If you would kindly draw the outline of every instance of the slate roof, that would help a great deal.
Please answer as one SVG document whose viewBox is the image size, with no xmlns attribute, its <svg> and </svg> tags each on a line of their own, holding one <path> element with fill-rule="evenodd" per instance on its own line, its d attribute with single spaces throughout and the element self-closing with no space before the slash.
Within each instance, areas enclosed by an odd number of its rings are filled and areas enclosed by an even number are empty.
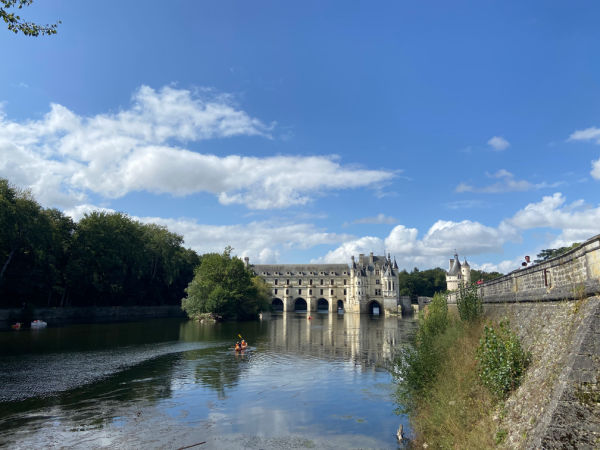
<svg viewBox="0 0 600 450">
<path fill-rule="evenodd" d="M 349 266 L 346 264 L 286 264 L 264 265 L 256 264 L 258 265 L 251 265 L 251 269 L 258 275 L 262 275 L 264 271 L 269 275 L 273 275 L 277 274 L 286 275 L 289 271 L 291 276 L 306 275 L 310 276 L 311 274 L 317 276 L 321 274 L 321 272 L 325 272 L 325 276 L 329 276 L 332 272 L 336 275 L 341 275 L 345 272 L 349 272 Z"/>
</svg>

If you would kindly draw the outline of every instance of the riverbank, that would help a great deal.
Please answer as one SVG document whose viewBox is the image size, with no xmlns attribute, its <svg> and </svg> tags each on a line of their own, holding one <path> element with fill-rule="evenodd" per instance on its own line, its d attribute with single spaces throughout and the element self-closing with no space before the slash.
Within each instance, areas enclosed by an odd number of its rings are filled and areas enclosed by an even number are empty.
<svg viewBox="0 0 600 450">
<path fill-rule="evenodd" d="M 598 448 L 600 442 L 600 300 L 597 296 L 571 301 L 493 305 L 485 304 L 483 320 L 470 324 L 454 323 L 439 339 L 445 343 L 446 351 L 434 381 L 423 397 L 418 400 L 416 411 L 412 418 L 417 435 L 415 445 L 420 446 L 471 448 Z M 507 318 L 510 322 L 510 327 L 518 336 L 525 350 L 531 353 L 531 362 L 518 388 L 502 401 L 493 398 L 478 381 L 476 351 L 485 322 L 497 323 Z"/>
<path fill-rule="evenodd" d="M 179 305 L 161 305 L 159 306 L 125 306 L 103 307 L 75 307 L 53 308 L 35 308 L 31 310 L 17 309 L 0 309 L 0 329 L 9 328 L 11 324 L 19 321 L 26 322 L 36 319 L 45 321 L 50 326 L 54 326 L 78 323 L 101 323 L 135 321 L 154 318 L 187 317 Z"/>
</svg>

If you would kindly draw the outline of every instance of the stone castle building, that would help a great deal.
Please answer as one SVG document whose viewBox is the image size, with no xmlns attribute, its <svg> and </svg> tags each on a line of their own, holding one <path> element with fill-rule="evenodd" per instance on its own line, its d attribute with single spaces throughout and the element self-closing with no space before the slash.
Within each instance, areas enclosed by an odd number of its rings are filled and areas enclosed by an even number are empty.
<svg viewBox="0 0 600 450">
<path fill-rule="evenodd" d="M 353 255 L 350 264 L 315 264 L 251 265 L 248 258 L 244 258 L 246 264 L 271 287 L 273 309 L 283 311 L 317 311 L 333 313 L 337 311 L 378 314 L 397 312 L 399 299 L 398 280 L 398 264 L 389 256 L 376 256 L 371 253 L 367 256 L 360 254 L 357 262 Z"/>
<path fill-rule="evenodd" d="M 449 269 L 446 274 L 447 290 L 450 291 L 454 291 L 458 290 L 460 284 L 470 284 L 471 279 L 470 267 L 465 257 L 463 264 L 461 264 L 458 257 L 457 253 L 455 253 L 454 258 L 449 259 Z"/>
</svg>

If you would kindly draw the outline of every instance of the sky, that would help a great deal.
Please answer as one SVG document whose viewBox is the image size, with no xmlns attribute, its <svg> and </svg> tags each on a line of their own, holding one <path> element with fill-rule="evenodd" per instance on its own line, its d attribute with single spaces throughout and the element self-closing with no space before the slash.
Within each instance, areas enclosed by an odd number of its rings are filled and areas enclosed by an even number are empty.
<svg viewBox="0 0 600 450">
<path fill-rule="evenodd" d="M 221 251 L 229 244 L 235 254 L 257 263 L 349 263 L 350 255 L 391 253 L 402 269 L 445 267 L 455 251 L 474 268 L 505 273 L 518 268 L 525 255 L 582 241 L 600 233 L 600 3 L 553 1 L 302 1 L 114 1 L 38 0 L 19 12 L 24 19 L 45 24 L 62 21 L 55 36 L 33 38 L 14 34 L 0 26 L 0 175 L 22 189 L 29 189 L 42 206 L 58 208 L 78 220 L 92 210 L 121 211 L 142 222 L 162 224 L 184 237 L 185 245 L 201 253 Z"/>
</svg>

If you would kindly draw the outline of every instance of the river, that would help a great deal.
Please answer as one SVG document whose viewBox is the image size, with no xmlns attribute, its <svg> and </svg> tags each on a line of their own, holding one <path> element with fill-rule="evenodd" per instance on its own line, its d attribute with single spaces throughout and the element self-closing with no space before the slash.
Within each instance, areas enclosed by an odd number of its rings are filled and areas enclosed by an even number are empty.
<svg viewBox="0 0 600 450">
<path fill-rule="evenodd" d="M 264 321 L 205 324 L 177 319 L 161 319 L 130 323 L 74 325 L 36 330 L 0 331 L 0 445 L 12 448 L 68 447 L 161 448 L 250 448 L 398 448 L 395 431 L 401 423 L 408 429 L 407 417 L 395 415 L 392 378 L 388 370 L 395 351 L 410 340 L 416 328 L 414 319 L 350 314 L 316 314 L 308 321 L 306 314 L 282 313 Z M 231 349 L 239 334 L 251 345 L 241 355 Z"/>
</svg>

